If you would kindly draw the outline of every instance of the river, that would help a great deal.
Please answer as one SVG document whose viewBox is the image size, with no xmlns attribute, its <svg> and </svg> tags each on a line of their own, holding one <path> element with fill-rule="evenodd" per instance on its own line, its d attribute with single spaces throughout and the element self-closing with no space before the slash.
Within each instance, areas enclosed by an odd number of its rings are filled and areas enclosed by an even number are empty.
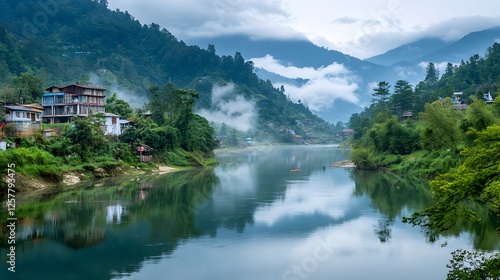
<svg viewBox="0 0 500 280">
<path fill-rule="evenodd" d="M 480 225 L 459 226 L 438 237 L 428 235 L 421 229 L 401 222 L 401 218 L 432 203 L 431 195 L 426 182 L 413 178 L 406 178 L 383 172 L 363 172 L 329 166 L 332 162 L 348 159 L 348 151 L 329 146 L 292 146 L 288 147 L 271 147 L 234 152 L 222 152 L 216 155 L 221 164 L 213 170 L 192 170 L 154 176 L 112 178 L 81 189 L 25 202 L 17 207 L 16 250 L 16 273 L 9 272 L 6 264 L 0 273 L 0 279 L 92 279 L 237 279 L 241 280 L 294 279 L 372 279 L 445 279 L 452 250 L 460 249 L 493 251 L 500 248 L 500 235 L 494 230 L 498 225 L 487 219 Z M 2 215 L 1 258 L 6 263 L 8 254 L 6 216 Z"/>
</svg>

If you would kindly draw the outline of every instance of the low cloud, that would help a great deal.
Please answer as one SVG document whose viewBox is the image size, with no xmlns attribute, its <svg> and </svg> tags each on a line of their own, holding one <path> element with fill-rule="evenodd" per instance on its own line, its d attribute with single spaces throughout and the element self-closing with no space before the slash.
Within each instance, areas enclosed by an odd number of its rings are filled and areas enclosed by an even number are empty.
<svg viewBox="0 0 500 280">
<path fill-rule="evenodd" d="M 224 86 L 214 85 L 212 91 L 212 109 L 201 109 L 196 113 L 206 118 L 208 121 L 218 123 L 224 123 L 229 126 L 243 132 L 245 132 L 252 128 L 258 115 L 255 102 L 247 99 L 240 95 L 234 95 L 235 85 L 231 83 Z"/>
<path fill-rule="evenodd" d="M 471 17 L 450 18 L 423 30 L 415 34 L 420 37 L 437 37 L 447 41 L 457 40 L 471 32 L 478 31 L 490 28 L 496 26 L 500 25 L 500 17 L 492 17 L 475 16 Z"/>
<path fill-rule="evenodd" d="M 92 85 L 105 88 L 108 96 L 110 96 L 114 93 L 116 93 L 118 99 L 121 99 L 127 102 L 131 107 L 135 109 L 143 107 L 145 104 L 149 103 L 149 98 L 144 95 L 138 95 L 140 94 L 145 94 L 132 91 L 121 86 L 116 83 L 112 83 L 109 85 L 103 86 L 103 82 L 101 76 L 94 73 L 90 73 L 89 76 L 89 80 Z"/>
<path fill-rule="evenodd" d="M 306 83 L 300 86 L 284 83 L 286 93 L 292 100 L 296 102 L 300 100 L 312 110 L 318 112 L 332 107 L 335 101 L 339 99 L 355 104 L 359 104 L 359 99 L 355 92 L 359 88 L 355 80 L 359 79 L 341 64 L 335 63 L 320 68 L 306 67 L 302 68 L 294 66 L 286 66 L 268 54 L 262 58 L 255 58 L 251 59 L 256 67 L 265 69 L 268 71 L 273 72 L 290 79 L 300 78 L 309 80 Z"/>
</svg>

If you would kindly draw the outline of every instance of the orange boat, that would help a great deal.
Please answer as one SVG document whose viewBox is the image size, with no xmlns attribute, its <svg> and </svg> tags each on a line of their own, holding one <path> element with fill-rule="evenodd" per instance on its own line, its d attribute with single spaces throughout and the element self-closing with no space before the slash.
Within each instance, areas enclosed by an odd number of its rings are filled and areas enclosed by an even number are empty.
<svg viewBox="0 0 500 280">
<path fill-rule="evenodd" d="M 300 172 L 300 169 L 291 169 L 290 172 Z"/>
</svg>

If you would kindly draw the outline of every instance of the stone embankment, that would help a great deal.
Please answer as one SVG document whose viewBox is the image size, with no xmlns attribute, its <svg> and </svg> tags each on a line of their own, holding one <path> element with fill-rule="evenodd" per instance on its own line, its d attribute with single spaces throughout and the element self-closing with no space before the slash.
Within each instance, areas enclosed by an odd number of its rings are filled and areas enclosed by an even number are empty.
<svg viewBox="0 0 500 280">
<path fill-rule="evenodd" d="M 333 167 L 351 168 L 355 168 L 356 167 L 355 163 L 349 160 L 343 160 L 341 161 L 335 162 L 330 165 Z"/>
</svg>

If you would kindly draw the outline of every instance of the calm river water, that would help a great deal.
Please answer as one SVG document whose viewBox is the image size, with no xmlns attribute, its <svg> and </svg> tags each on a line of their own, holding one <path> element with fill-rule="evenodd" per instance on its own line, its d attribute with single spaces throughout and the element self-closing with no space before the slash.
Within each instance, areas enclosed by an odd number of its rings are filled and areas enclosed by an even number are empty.
<svg viewBox="0 0 500 280">
<path fill-rule="evenodd" d="M 38 201 L 27 202 L 17 208 L 16 274 L 7 271 L 6 215 L 2 216 L 1 279 L 92 279 L 229 279 L 233 280 L 330 279 L 348 280 L 361 279 L 445 279 L 451 252 L 458 249 L 499 250 L 500 237 L 495 231 L 496 224 L 486 222 L 480 226 L 462 226 L 436 239 L 428 236 L 420 229 L 402 223 L 401 218 L 431 203 L 431 195 L 425 182 L 384 173 L 370 173 L 330 167 L 330 163 L 348 158 L 348 152 L 329 146 L 301 146 L 268 148 L 217 154 L 220 165 L 213 170 L 182 171 L 161 176 L 146 176 L 138 178 L 117 178 L 99 183 L 84 190 L 63 193 Z"/>
</svg>

